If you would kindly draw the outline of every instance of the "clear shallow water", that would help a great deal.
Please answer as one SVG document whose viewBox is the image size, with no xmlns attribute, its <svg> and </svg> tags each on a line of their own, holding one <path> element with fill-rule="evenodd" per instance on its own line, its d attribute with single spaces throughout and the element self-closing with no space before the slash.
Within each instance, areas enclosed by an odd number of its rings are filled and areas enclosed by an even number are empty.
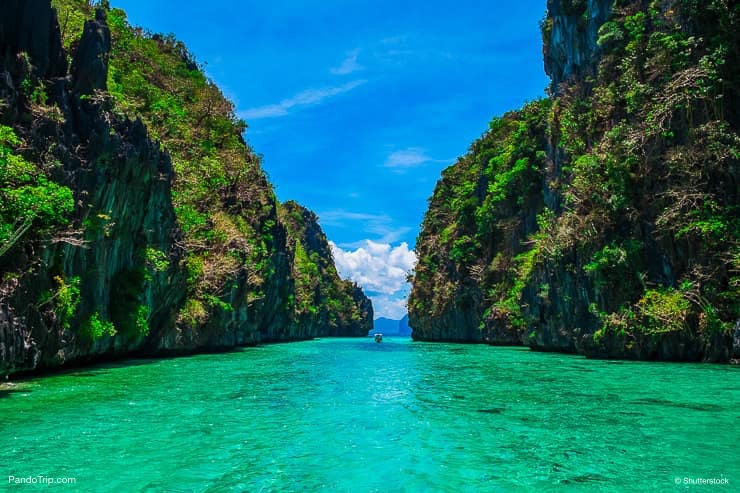
<svg viewBox="0 0 740 493">
<path fill-rule="evenodd" d="M 246 349 L 232 353 L 101 366 L 18 383 L 11 391 L 0 390 L 0 490 L 93 491 L 225 491 L 612 491 L 677 490 L 740 491 L 740 482 L 740 367 L 592 361 L 573 356 L 535 353 L 519 348 L 413 343 L 408 340 L 388 338 L 381 344 L 363 340 L 330 339 Z M 76 477 L 76 486 L 13 486 L 6 483 L 7 476 Z M 725 476 L 729 486 L 683 486 L 683 477 L 708 478 Z"/>
</svg>

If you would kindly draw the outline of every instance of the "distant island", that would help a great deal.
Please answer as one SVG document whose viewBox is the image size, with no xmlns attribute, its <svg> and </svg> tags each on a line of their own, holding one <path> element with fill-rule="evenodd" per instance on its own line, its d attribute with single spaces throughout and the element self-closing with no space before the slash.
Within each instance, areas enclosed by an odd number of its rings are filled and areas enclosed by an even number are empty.
<svg viewBox="0 0 740 493">
<path fill-rule="evenodd" d="M 406 314 L 402 319 L 396 320 L 384 317 L 380 317 L 374 320 L 373 325 L 373 329 L 369 331 L 369 336 L 372 336 L 378 333 L 385 335 L 406 337 L 410 337 L 412 333 L 412 330 L 408 323 L 408 315 Z"/>
</svg>

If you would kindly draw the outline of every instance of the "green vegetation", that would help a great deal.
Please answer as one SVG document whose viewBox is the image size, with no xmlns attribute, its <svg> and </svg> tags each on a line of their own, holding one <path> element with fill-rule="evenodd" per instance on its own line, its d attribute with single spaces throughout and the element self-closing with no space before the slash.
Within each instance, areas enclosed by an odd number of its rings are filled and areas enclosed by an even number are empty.
<svg viewBox="0 0 740 493">
<path fill-rule="evenodd" d="M 243 275 L 248 281 L 247 304 L 256 306 L 264 299 L 277 269 L 276 250 L 285 247 L 275 243 L 282 235 L 275 196 L 260 166 L 260 160 L 242 138 L 247 124 L 235 115 L 234 106 L 207 77 L 183 44 L 171 35 L 153 34 L 131 26 L 122 10 L 107 8 L 107 21 L 111 31 L 113 49 L 109 60 L 108 93 L 114 112 L 121 117 L 141 118 L 152 137 L 160 142 L 172 158 L 175 174 L 172 198 L 179 225 L 184 235 L 180 245 L 186 253 L 181 266 L 186 272 L 187 300 L 180 311 L 179 322 L 190 327 L 206 323 L 214 310 L 231 311 L 229 291 L 234 288 L 234 279 Z M 328 250 L 320 252 L 309 250 L 296 235 L 305 233 L 302 217 L 295 217 L 288 224 L 291 237 L 295 294 L 285 293 L 295 317 L 324 317 L 333 328 L 359 319 L 360 315 L 351 295 L 353 286 L 339 280 Z M 111 308 L 113 321 L 124 333 L 133 333 L 126 327 L 144 327 L 135 308 L 141 301 L 138 291 L 144 287 L 136 278 L 113 284 L 121 293 L 122 302 Z M 71 47 L 82 31 L 84 21 L 94 16 L 93 7 L 85 0 L 55 0 L 54 4 L 59 9 L 65 46 Z M 149 245 L 141 255 L 145 282 L 151 282 L 155 273 L 169 268 L 169 255 Z M 104 215 L 91 215 L 85 225 L 88 231 L 105 229 Z"/>
<path fill-rule="evenodd" d="M 135 326 L 137 335 L 141 336 L 145 336 L 149 334 L 150 329 L 148 323 L 149 312 L 149 308 L 145 305 L 141 305 L 137 308 L 136 315 Z"/>
<path fill-rule="evenodd" d="M 30 162 L 15 151 L 22 143 L 11 127 L 0 125 L 0 259 L 27 235 L 32 235 L 37 238 L 59 227 L 69 224 L 70 216 L 74 209 L 74 202 L 72 192 L 68 187 L 57 184 L 48 177 L 49 169 L 45 169 L 41 166 Z"/>
<path fill-rule="evenodd" d="M 468 154 L 453 166 L 444 170 L 430 202 L 430 209 L 425 218 L 417 246 L 419 257 L 411 299 L 410 312 L 419 316 L 438 316 L 461 305 L 470 306 L 483 312 L 482 318 L 505 320 L 511 329 L 524 326 L 518 299 L 531 273 L 537 251 L 515 236 L 521 229 L 532 231 L 533 218 L 544 208 L 538 195 L 545 167 L 545 151 L 544 128 L 551 106 L 549 99 L 530 103 L 520 111 L 509 113 L 492 121 L 486 134 L 473 144 Z"/>
<path fill-rule="evenodd" d="M 152 136 L 160 141 L 172 158 L 176 174 L 172 199 L 184 234 L 184 247 L 189 253 L 187 262 L 189 274 L 190 296 L 208 303 L 207 298 L 224 294 L 231 277 L 241 269 L 249 269 L 254 289 L 259 291 L 261 282 L 270 275 L 270 255 L 274 226 L 274 195 L 260 167 L 259 160 L 241 137 L 247 125 L 235 116 L 234 107 L 205 75 L 182 43 L 171 36 L 154 35 L 130 27 L 122 10 L 114 9 L 107 14 L 113 41 L 108 86 L 117 111 L 126 116 L 142 118 Z"/>
<path fill-rule="evenodd" d="M 648 289 L 639 301 L 637 305 L 641 314 L 645 320 L 641 326 L 645 331 L 651 334 L 655 334 L 663 332 L 680 331 L 686 327 L 686 319 L 690 306 L 690 302 L 680 291 L 673 289 Z"/>
<path fill-rule="evenodd" d="M 550 100 L 538 101 L 498 118 L 458 163 L 444 171 L 434 193 L 416 245 L 419 256 L 410 303 L 412 321 L 422 334 L 431 334 L 436 321 L 473 309 L 488 340 L 512 342 L 501 334 L 515 332 L 520 342 L 575 351 L 585 335 L 610 355 L 621 354 L 612 344 L 623 344 L 627 350 L 640 349 L 642 338 L 658 341 L 677 335 L 705 351 L 711 339 L 719 352 L 739 315 L 740 214 L 737 185 L 740 150 L 737 109 L 740 81 L 736 68 L 740 58 L 740 8 L 721 0 L 698 2 L 686 0 L 668 7 L 662 2 L 615 1 L 612 17 L 599 28 L 596 42 L 602 58 L 594 74 L 559 84 Z M 560 1 L 560 11 L 579 27 L 587 12 L 586 2 Z M 547 58 L 554 19 L 547 17 L 541 24 Z"/>
<path fill-rule="evenodd" d="M 295 285 L 294 295 L 290 300 L 299 324 L 314 323 L 326 323 L 335 334 L 340 327 L 350 327 L 358 323 L 369 315 L 363 315 L 358 300 L 354 300 L 354 292 L 357 287 L 354 283 L 341 279 L 336 270 L 326 237 L 317 224 L 318 218 L 312 213 L 293 201 L 288 201 L 279 207 L 280 220 L 285 225 L 292 242 L 293 259 L 292 272 Z M 364 334 L 372 327 L 366 327 Z"/>
<path fill-rule="evenodd" d="M 0 287 L 2 319 L 20 320 L 28 351 L 3 354 L 0 370 L 52 366 L 104 352 L 187 350 L 328 335 L 365 335 L 372 321 L 372 307 L 357 286 L 338 277 L 326 239 L 311 212 L 292 213 L 287 225 L 279 215 L 279 204 L 256 155 L 244 139 L 246 124 L 182 43 L 171 35 L 154 34 L 130 25 L 124 12 L 103 0 L 53 0 L 71 73 L 59 78 L 63 65 L 54 52 L 48 72 L 42 67 L 47 48 L 28 41 L 38 35 L 53 48 L 59 43 L 54 26 L 28 19 L 22 32 L 7 34 L 29 53 L 4 53 L 0 129 Z M 110 47 L 94 38 L 108 33 L 102 24 L 108 24 L 112 43 L 110 54 L 96 52 Z M 8 19 L 25 13 L 21 6 L 8 6 Z M 89 342 L 114 335 L 119 341 L 96 345 Z M 97 28 L 81 38 L 86 22 Z M 68 330 L 63 336 L 39 337 L 46 331 L 56 334 Z M 55 80 L 42 80 L 53 72 Z"/>
<path fill-rule="evenodd" d="M 101 320 L 99 312 L 94 312 L 87 321 L 83 323 L 80 330 L 81 334 L 89 338 L 94 341 L 106 336 L 112 336 L 116 335 L 116 330 L 114 325 L 109 321 Z"/>
<path fill-rule="evenodd" d="M 58 285 L 58 288 L 55 297 L 54 303 L 56 308 L 56 312 L 60 318 L 62 326 L 66 329 L 70 329 L 70 322 L 75 315 L 80 301 L 80 296 L 79 285 L 80 279 L 77 277 L 70 279 L 68 284 L 60 275 L 54 278 Z"/>
<path fill-rule="evenodd" d="M 201 325 L 208 319 L 208 313 L 200 300 L 194 299 L 190 299 L 186 300 L 178 315 L 178 320 L 186 327 L 192 329 Z"/>
<path fill-rule="evenodd" d="M 54 279 L 56 286 L 56 291 L 46 291 L 41 295 L 38 306 L 42 307 L 48 304 L 52 306 L 58 318 L 61 325 L 65 330 L 69 330 L 71 326 L 71 320 L 76 316 L 79 303 L 80 303 L 80 289 L 79 291 L 80 278 L 76 277 L 66 280 L 60 276 L 55 276 Z"/>
<path fill-rule="evenodd" d="M 148 246 L 145 250 L 144 255 L 144 259 L 147 270 L 145 277 L 147 281 L 152 281 L 152 273 L 158 273 L 166 271 L 170 264 L 167 254 L 164 252 Z"/>
<path fill-rule="evenodd" d="M 151 137 L 159 141 L 172 158 L 175 174 L 172 198 L 180 227 L 184 234 L 181 245 L 187 252 L 185 266 L 188 272 L 188 296 L 204 306 L 222 306 L 213 300 L 225 296 L 231 281 L 238 272 L 247 270 L 252 290 L 259 294 L 264 282 L 273 274 L 271 257 L 274 253 L 273 241 L 277 224 L 275 196 L 261 168 L 259 158 L 241 137 L 247 125 L 235 115 L 234 106 L 207 77 L 182 42 L 169 35 L 154 34 L 130 25 L 123 10 L 107 8 L 107 21 L 111 31 L 113 49 L 109 59 L 108 96 L 113 105 L 113 111 L 121 117 L 139 118 L 144 122 Z M 94 9 L 87 0 L 56 0 L 65 46 L 71 47 L 81 34 L 85 20 L 94 17 Z M 148 271 L 147 279 L 168 267 L 167 254 L 150 246 L 145 250 L 142 267 Z M 97 230 L 105 226 L 102 216 L 91 216 L 86 226 Z"/>
</svg>

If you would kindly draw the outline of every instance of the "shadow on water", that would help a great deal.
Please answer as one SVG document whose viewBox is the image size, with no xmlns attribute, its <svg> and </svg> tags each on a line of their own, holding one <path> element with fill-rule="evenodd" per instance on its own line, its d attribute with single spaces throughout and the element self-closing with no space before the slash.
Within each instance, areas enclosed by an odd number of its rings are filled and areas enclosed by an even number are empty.
<svg viewBox="0 0 740 493">
<path fill-rule="evenodd" d="M 59 376 L 88 378 L 102 376 L 110 373 L 111 370 L 129 367 L 140 366 L 155 364 L 163 360 L 172 359 L 168 357 L 163 358 L 119 359 L 112 361 L 88 362 L 78 362 L 67 367 L 45 369 L 30 371 L 19 372 L 13 375 L 13 380 L 17 382 L 28 381 L 50 376 L 55 377 Z"/>
<path fill-rule="evenodd" d="M 111 372 L 104 370 L 98 371 L 70 371 L 62 373 L 67 376 L 83 378 L 88 378 L 97 377 Z"/>
<path fill-rule="evenodd" d="M 23 371 L 13 374 L 14 381 L 22 381 L 35 379 L 48 376 L 69 376 L 92 377 L 104 375 L 111 370 L 133 367 L 152 365 L 171 360 L 186 360 L 190 358 L 197 358 L 220 354 L 234 354 L 244 351 L 257 351 L 267 348 L 270 344 L 258 345 L 249 345 L 224 348 L 214 348 L 192 353 L 167 353 L 150 356 L 138 354 L 130 355 L 105 355 L 89 360 L 76 361 L 68 366 L 28 371 Z M 296 341 L 300 343 L 309 341 Z"/>
<path fill-rule="evenodd" d="M 631 411 L 618 411 L 617 414 L 625 416 L 632 416 L 643 417 L 648 416 L 644 413 Z"/>
<path fill-rule="evenodd" d="M 13 386 L 4 385 L 0 385 L 0 399 L 7 398 L 11 397 L 12 395 L 17 393 L 22 394 L 26 394 L 31 392 L 27 389 L 20 389 Z"/>
<path fill-rule="evenodd" d="M 655 398 L 643 398 L 641 399 L 634 400 L 630 402 L 634 404 L 651 405 L 655 405 L 700 411 L 714 412 L 724 410 L 723 406 L 717 404 L 705 403 L 693 403 L 677 402 Z"/>
<path fill-rule="evenodd" d="M 57 376 L 62 376 L 80 378 L 93 378 L 108 375 L 114 370 L 131 367 L 144 366 L 155 364 L 169 358 L 153 358 L 149 359 L 120 360 L 109 362 L 103 362 L 84 367 L 73 367 L 60 371 L 53 372 L 52 375 Z M 28 375 L 32 378 L 40 375 Z"/>
<path fill-rule="evenodd" d="M 602 475 L 596 474 L 583 474 L 585 475 L 580 475 L 561 480 L 560 484 L 566 485 L 581 484 L 595 483 L 606 482 L 610 480 Z"/>
<path fill-rule="evenodd" d="M 86 361 L 79 361 L 65 367 L 36 370 L 25 372 L 19 372 L 13 375 L 14 381 L 19 382 L 31 380 L 49 376 L 66 376 L 87 378 L 107 375 L 113 370 L 123 369 L 133 367 L 155 365 L 167 361 L 183 361 L 223 354 L 236 354 L 243 351 L 257 351 L 269 347 L 269 343 L 263 346 L 241 346 L 224 349 L 217 349 L 195 353 L 179 354 L 163 354 L 149 357 L 145 356 L 132 357 L 124 355 L 116 357 L 97 359 Z"/>
<path fill-rule="evenodd" d="M 490 414 L 500 414 L 504 412 L 505 408 L 492 408 L 488 409 L 479 409 L 475 412 L 481 413 Z"/>
</svg>

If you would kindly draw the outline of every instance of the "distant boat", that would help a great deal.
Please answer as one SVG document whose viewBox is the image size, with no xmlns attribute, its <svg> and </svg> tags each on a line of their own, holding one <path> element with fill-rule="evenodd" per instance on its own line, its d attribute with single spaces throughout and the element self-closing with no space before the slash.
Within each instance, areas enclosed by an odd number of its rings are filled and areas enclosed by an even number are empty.
<svg viewBox="0 0 740 493">
<path fill-rule="evenodd" d="M 374 336 L 374 339 L 376 343 L 378 343 L 382 342 L 383 336 L 382 334 L 378 333 L 377 332 Z"/>
</svg>

